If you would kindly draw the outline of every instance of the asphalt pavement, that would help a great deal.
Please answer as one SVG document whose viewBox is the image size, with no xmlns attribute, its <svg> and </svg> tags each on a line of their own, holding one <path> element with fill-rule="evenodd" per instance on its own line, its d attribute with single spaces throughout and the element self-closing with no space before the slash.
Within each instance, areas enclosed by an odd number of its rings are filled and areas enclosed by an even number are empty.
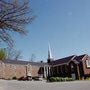
<svg viewBox="0 0 90 90">
<path fill-rule="evenodd" d="M 6 80 L 0 80 L 0 90 L 90 90 L 90 81 L 78 81 L 64 82 L 60 82 L 48 83 L 44 81 L 22 81 L 8 80 L 10 81 Z"/>
</svg>

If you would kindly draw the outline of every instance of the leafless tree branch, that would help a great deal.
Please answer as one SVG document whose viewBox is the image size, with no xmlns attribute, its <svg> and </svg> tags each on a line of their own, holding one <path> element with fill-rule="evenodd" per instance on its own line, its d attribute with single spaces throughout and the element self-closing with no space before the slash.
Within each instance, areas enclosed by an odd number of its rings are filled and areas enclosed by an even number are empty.
<svg viewBox="0 0 90 90">
<path fill-rule="evenodd" d="M 33 21 L 35 17 L 32 15 L 32 11 L 31 6 L 30 8 L 28 3 L 30 2 L 27 0 L 22 1 L 24 0 L 8 0 L 10 1 L 6 0 L 8 1 L 4 0 L 0 0 L 0 40 L 5 42 L 9 45 L 13 45 L 13 41 L 11 36 L 9 32 L 13 32 L 11 33 L 15 32 L 20 34 L 24 34 L 24 36 L 27 32 L 25 29 L 25 25 L 32 22 Z M 15 2 L 12 2 L 13 1 Z"/>
</svg>

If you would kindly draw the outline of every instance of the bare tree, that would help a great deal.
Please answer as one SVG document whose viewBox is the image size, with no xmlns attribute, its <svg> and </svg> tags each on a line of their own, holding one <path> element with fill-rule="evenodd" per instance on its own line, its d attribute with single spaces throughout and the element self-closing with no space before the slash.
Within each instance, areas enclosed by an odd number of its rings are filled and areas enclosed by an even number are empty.
<svg viewBox="0 0 90 90">
<path fill-rule="evenodd" d="M 22 58 L 21 52 L 22 53 L 20 50 L 15 50 L 15 49 L 11 47 L 8 47 L 5 49 L 7 53 L 7 59 L 18 60 Z"/>
<path fill-rule="evenodd" d="M 22 58 L 21 53 L 23 53 L 19 50 L 17 51 L 16 52 L 14 60 L 18 60 Z"/>
<path fill-rule="evenodd" d="M 15 32 L 21 34 L 26 35 L 27 31 L 25 29 L 25 25 L 32 22 L 34 18 L 33 14 L 32 16 L 32 11 L 30 6 L 29 4 L 29 0 L 0 0 L 0 41 L 2 41 L 6 42 L 9 46 L 13 45 L 13 41 L 12 36 L 11 36 L 13 32 Z"/>
<path fill-rule="evenodd" d="M 34 53 L 32 53 L 30 61 L 33 62 L 35 62 L 35 58 L 36 58 Z"/>
</svg>

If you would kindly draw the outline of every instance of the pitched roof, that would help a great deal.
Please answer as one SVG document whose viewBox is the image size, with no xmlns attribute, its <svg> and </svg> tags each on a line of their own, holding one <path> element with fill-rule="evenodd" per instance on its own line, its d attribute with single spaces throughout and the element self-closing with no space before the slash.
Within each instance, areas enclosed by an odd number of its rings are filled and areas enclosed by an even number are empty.
<svg viewBox="0 0 90 90">
<path fill-rule="evenodd" d="M 66 64 L 71 60 L 75 60 L 73 61 L 77 60 L 75 61 L 79 62 L 87 55 L 85 54 L 81 55 L 78 56 L 74 55 L 63 58 L 52 61 L 50 64 L 51 65 L 65 64 Z M 46 63 L 42 62 L 44 63 L 38 62 L 32 62 L 19 60 L 3 60 L 4 63 L 14 64 L 27 65 L 29 63 L 32 65 L 39 66 L 43 66 L 48 64 Z"/>
<path fill-rule="evenodd" d="M 82 54 L 84 55 L 80 55 L 78 56 L 74 55 L 60 59 L 58 59 L 54 61 L 53 61 L 49 64 L 54 65 L 62 64 L 66 64 L 71 60 L 72 60 L 77 63 L 78 63 L 86 56 L 88 55 L 86 54 Z"/>
<path fill-rule="evenodd" d="M 47 63 L 42 62 L 44 63 L 38 62 L 32 62 L 19 60 L 3 60 L 4 63 L 13 64 L 14 64 L 27 65 L 29 63 L 32 65 L 39 66 L 43 65 L 42 66 L 47 65 Z"/>
<path fill-rule="evenodd" d="M 83 55 L 76 56 L 75 59 L 75 60 L 80 61 L 86 56 L 87 56 L 87 54 L 83 54 Z"/>
<path fill-rule="evenodd" d="M 73 55 L 68 57 L 67 57 L 53 61 L 49 64 L 51 64 L 55 65 L 67 63 L 75 57 L 75 55 Z"/>
</svg>

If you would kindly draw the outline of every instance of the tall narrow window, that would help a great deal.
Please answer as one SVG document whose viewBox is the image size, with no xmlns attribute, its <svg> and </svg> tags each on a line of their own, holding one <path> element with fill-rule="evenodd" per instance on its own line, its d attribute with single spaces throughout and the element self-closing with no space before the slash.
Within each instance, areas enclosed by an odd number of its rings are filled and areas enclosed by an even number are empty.
<svg viewBox="0 0 90 90">
<path fill-rule="evenodd" d="M 87 68 L 90 68 L 90 60 L 86 60 L 86 64 Z"/>
</svg>

